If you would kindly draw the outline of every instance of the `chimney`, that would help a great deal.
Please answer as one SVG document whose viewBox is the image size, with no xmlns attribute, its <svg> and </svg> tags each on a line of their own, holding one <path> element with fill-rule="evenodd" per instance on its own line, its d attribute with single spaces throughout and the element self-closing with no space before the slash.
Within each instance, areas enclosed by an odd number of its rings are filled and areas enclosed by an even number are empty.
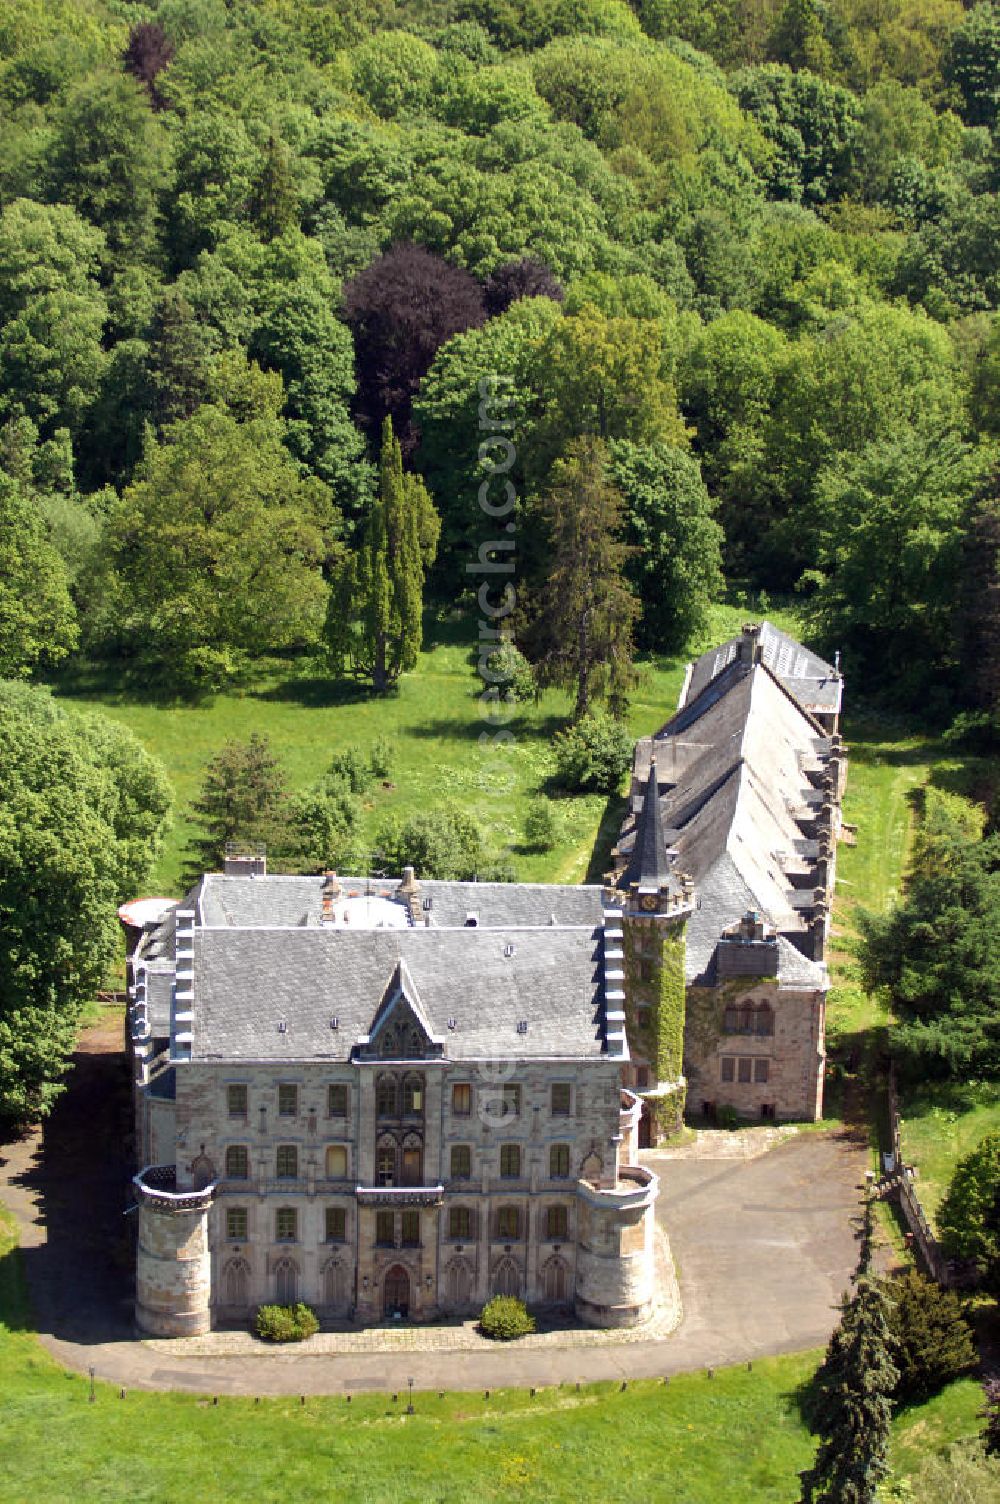
<svg viewBox="0 0 1000 1504">
<path fill-rule="evenodd" d="M 325 925 L 331 925 L 335 922 L 334 913 L 334 903 L 341 896 L 342 888 L 335 871 L 329 870 L 324 873 L 324 880 L 321 891 L 321 923 Z"/>
<path fill-rule="evenodd" d="M 739 644 L 738 655 L 739 661 L 749 665 L 762 661 L 763 651 L 760 641 L 761 626 L 757 623 L 750 622 L 743 625 L 741 639 Z"/>
</svg>

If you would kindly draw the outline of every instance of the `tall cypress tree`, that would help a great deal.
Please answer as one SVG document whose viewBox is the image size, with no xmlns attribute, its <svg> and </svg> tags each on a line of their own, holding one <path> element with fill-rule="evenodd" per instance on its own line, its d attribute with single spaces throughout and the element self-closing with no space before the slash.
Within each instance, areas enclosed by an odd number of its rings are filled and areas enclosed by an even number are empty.
<svg viewBox="0 0 1000 1504">
<path fill-rule="evenodd" d="M 384 693 L 403 673 L 415 667 L 422 642 L 422 611 L 425 574 L 436 553 L 441 521 L 421 480 L 403 471 L 401 449 L 387 417 L 382 430 L 379 494 L 371 506 L 358 550 L 346 561 L 332 590 L 327 625 L 327 637 L 334 669 L 371 682 L 377 693 Z"/>
<path fill-rule="evenodd" d="M 866 1207 L 862 1248 L 852 1296 L 843 1296 L 841 1321 L 830 1340 L 825 1358 L 817 1375 L 813 1422 L 821 1440 L 813 1466 L 802 1473 L 802 1504 L 875 1504 L 879 1484 L 888 1473 L 888 1451 L 892 1413 L 892 1397 L 899 1375 L 891 1357 L 890 1306 L 883 1286 L 870 1270 L 873 1230 L 871 1204 Z"/>
</svg>

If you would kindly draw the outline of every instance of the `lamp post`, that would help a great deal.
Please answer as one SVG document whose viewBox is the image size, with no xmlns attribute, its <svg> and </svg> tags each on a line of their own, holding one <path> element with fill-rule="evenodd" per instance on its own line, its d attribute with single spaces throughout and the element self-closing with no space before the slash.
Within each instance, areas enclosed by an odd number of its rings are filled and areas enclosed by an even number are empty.
<svg viewBox="0 0 1000 1504">
<path fill-rule="evenodd" d="M 406 1413 L 412 1416 L 415 1412 L 413 1401 L 413 1391 L 414 1381 L 413 1377 L 409 1377 L 407 1381 L 409 1392 L 409 1401 Z"/>
</svg>

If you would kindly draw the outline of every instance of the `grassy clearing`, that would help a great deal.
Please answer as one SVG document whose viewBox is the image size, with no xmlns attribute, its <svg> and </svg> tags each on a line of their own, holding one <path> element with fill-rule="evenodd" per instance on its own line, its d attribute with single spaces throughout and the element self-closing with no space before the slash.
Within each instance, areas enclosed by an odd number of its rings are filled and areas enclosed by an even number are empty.
<svg viewBox="0 0 1000 1504">
<path fill-rule="evenodd" d="M 516 741 L 497 747 L 493 740 L 499 725 L 485 721 L 471 654 L 477 628 L 473 615 L 428 627 L 428 646 L 415 673 L 404 677 L 396 693 L 381 700 L 319 678 L 271 676 L 243 690 L 198 705 L 166 704 L 118 689 L 111 680 L 82 676 L 60 687 L 62 696 L 98 706 L 133 730 L 166 767 L 177 793 L 176 819 L 147 890 L 177 894 L 184 850 L 193 831 L 187 811 L 200 786 L 206 763 L 227 739 L 247 739 L 254 731 L 267 735 L 285 764 L 291 786 L 298 790 L 317 778 L 336 749 L 353 744 L 368 746 L 378 735 L 390 737 L 396 749 L 392 789 L 380 789 L 365 811 L 370 839 L 387 813 L 408 814 L 452 802 L 478 817 L 498 847 L 511 849 L 522 880 L 578 882 L 587 879 L 598 829 L 607 848 L 621 811 L 600 797 L 557 799 L 558 842 L 550 852 L 536 853 L 522 849 L 522 828 L 528 800 L 542 790 L 553 769 L 552 736 L 566 723 L 571 701 L 553 690 L 506 722 Z M 715 606 L 705 636 L 682 655 L 648 662 L 630 709 L 629 726 L 635 735 L 646 734 L 673 712 L 689 655 L 738 631 L 747 608 Z M 772 612 L 770 618 L 795 631 L 795 620 L 786 613 Z"/>
<path fill-rule="evenodd" d="M 207 1496 L 221 1504 L 350 1500 L 352 1504 L 443 1504 L 447 1501 L 601 1501 L 626 1481 L 630 1494 L 672 1504 L 791 1504 L 798 1497 L 797 1474 L 812 1459 L 814 1443 L 800 1417 L 799 1396 L 819 1360 L 816 1352 L 754 1362 L 752 1373 L 741 1367 L 660 1382 L 611 1383 L 540 1390 L 535 1399 L 523 1391 L 417 1396 L 415 1417 L 385 1395 L 293 1399 L 254 1400 L 130 1392 L 123 1401 L 114 1387 L 98 1382 L 96 1403 L 89 1404 L 87 1378 L 65 1372 L 43 1351 L 32 1331 L 11 1221 L 0 1208 L 0 1450 L 0 1502 L 61 1500 L 169 1504 Z M 897 1422 L 896 1473 L 906 1477 L 958 1439 L 976 1434 L 979 1387 L 965 1380 L 924 1406 L 904 1413 Z"/>
<path fill-rule="evenodd" d="M 971 1151 L 987 1134 L 1000 1132 L 1000 1090 L 995 1082 L 971 1082 L 967 1083 L 932 1083 L 906 1089 L 901 1106 L 902 1136 L 907 1160 L 917 1166 L 919 1195 L 926 1211 L 933 1221 L 958 1160 Z"/>
</svg>

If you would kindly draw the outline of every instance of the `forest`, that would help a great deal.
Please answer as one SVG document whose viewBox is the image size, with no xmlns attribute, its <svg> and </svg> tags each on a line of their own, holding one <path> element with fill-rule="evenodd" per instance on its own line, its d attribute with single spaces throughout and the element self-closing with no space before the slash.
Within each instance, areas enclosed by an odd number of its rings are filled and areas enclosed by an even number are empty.
<svg viewBox="0 0 1000 1504">
<path fill-rule="evenodd" d="M 574 687 L 578 716 L 601 701 L 620 715 L 636 654 L 681 649 L 714 599 L 794 596 L 816 644 L 841 655 L 855 689 L 989 738 L 995 726 L 1000 667 L 996 603 L 1000 252 L 1000 10 L 951 0 L 718 0 L 697 7 L 684 0 L 353 0 L 335 5 L 312 0 L 7 0 L 0 24 L 0 674 L 44 678 L 86 658 L 185 698 L 226 687 L 272 657 L 389 688 L 420 648 L 421 613 L 475 601 L 477 560 L 517 581 L 500 639 L 515 636 L 538 683 Z M 500 417 L 484 440 L 484 405 Z"/>
</svg>

